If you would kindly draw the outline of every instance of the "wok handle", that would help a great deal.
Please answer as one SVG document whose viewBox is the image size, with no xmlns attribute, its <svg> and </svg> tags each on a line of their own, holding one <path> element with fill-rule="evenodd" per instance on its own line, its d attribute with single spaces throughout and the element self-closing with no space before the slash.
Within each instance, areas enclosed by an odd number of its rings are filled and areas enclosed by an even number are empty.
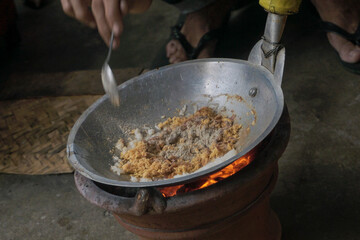
<svg viewBox="0 0 360 240">
<path fill-rule="evenodd" d="M 288 15 L 295 13 L 298 11 L 301 0 L 260 0 L 259 3 L 268 13 L 264 34 L 262 38 L 253 48 L 250 53 L 248 60 L 256 65 L 260 65 L 264 67 L 274 76 L 274 80 L 276 84 L 281 85 L 283 73 L 285 58 L 285 49 L 280 43 L 281 38 L 283 33 L 286 21 Z"/>
<path fill-rule="evenodd" d="M 264 34 L 262 38 L 262 42 L 260 47 L 261 51 L 260 53 L 261 59 L 260 65 L 266 68 L 273 74 L 274 74 L 274 78 L 278 80 L 280 85 L 281 83 L 283 70 L 285 57 L 285 50 L 283 46 L 280 42 L 285 26 L 287 15 L 280 15 L 273 13 L 269 12 L 267 18 Z"/>
<path fill-rule="evenodd" d="M 298 12 L 300 4 L 301 4 L 301 0 L 259 0 L 259 3 L 266 11 L 282 15 L 288 15 L 293 14 Z"/>
<path fill-rule="evenodd" d="M 251 51 L 249 56 L 248 61 L 254 64 L 259 65 L 265 68 L 272 74 L 273 74 L 275 83 L 280 86 L 282 81 L 283 72 L 285 59 L 285 49 L 280 43 L 280 42 L 285 25 L 287 17 L 286 15 L 280 15 L 273 13 L 269 12 L 266 23 L 264 34 L 261 40 L 257 42 Z"/>
</svg>

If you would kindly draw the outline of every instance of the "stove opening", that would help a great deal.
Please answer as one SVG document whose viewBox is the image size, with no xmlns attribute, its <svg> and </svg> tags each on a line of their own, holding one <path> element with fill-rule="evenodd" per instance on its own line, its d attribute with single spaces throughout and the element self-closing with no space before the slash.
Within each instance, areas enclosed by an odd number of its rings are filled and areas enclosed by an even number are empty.
<svg viewBox="0 0 360 240">
<path fill-rule="evenodd" d="M 164 197 L 171 197 L 180 194 L 186 193 L 205 188 L 214 184 L 233 175 L 251 163 L 255 157 L 257 151 L 259 146 L 255 147 L 252 150 L 242 157 L 234 161 L 234 162 L 215 173 L 211 174 L 187 184 L 178 185 L 158 188 Z"/>
<path fill-rule="evenodd" d="M 127 198 L 133 198 L 135 197 L 138 190 L 138 188 L 131 188 L 123 187 L 108 185 L 100 183 L 93 181 L 95 182 L 93 183 L 101 189 L 111 194 Z"/>
</svg>

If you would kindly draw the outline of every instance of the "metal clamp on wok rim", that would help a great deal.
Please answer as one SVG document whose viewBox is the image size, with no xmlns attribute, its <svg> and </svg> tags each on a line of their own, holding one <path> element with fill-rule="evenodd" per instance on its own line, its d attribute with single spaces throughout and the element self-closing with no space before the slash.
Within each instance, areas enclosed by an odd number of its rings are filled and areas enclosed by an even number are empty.
<svg viewBox="0 0 360 240">
<path fill-rule="evenodd" d="M 265 53 L 265 49 L 262 48 L 263 52 L 265 58 L 268 58 L 272 56 L 276 57 L 279 51 L 283 48 L 284 48 L 284 45 L 280 44 L 281 43 L 276 43 L 268 41 L 265 37 L 266 36 L 262 36 L 263 42 L 264 40 L 262 47 L 266 44 L 266 45 L 268 44 L 272 46 L 272 49 L 266 52 Z"/>
<path fill-rule="evenodd" d="M 267 18 L 264 34 L 262 38 L 263 40 L 261 47 L 262 52 L 261 56 L 262 58 L 261 65 L 267 68 L 271 73 L 275 72 L 277 56 L 280 51 L 283 47 L 280 43 L 287 17 L 286 15 L 280 15 L 269 12 Z"/>
<path fill-rule="evenodd" d="M 282 36 L 286 21 L 287 17 L 286 15 L 280 15 L 269 12 L 267 18 L 264 34 L 261 39 L 253 48 L 250 53 L 248 60 L 253 63 L 257 65 L 261 66 L 267 69 L 274 76 L 274 80 L 277 84 L 281 85 L 282 80 L 285 57 L 285 48 L 280 42 Z"/>
</svg>

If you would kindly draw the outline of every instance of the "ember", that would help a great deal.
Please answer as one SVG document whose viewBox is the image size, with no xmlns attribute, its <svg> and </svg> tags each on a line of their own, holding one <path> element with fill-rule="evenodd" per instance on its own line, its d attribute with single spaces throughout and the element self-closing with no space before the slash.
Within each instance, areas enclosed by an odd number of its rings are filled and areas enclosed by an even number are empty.
<svg viewBox="0 0 360 240">
<path fill-rule="evenodd" d="M 217 172 L 195 181 L 187 184 L 158 188 L 164 197 L 170 197 L 174 196 L 178 194 L 190 192 L 204 188 L 212 185 L 220 181 L 233 175 L 242 169 L 246 166 L 251 163 L 254 158 L 257 147 L 256 147 L 244 156 L 238 159 L 229 165 L 225 167 Z"/>
</svg>

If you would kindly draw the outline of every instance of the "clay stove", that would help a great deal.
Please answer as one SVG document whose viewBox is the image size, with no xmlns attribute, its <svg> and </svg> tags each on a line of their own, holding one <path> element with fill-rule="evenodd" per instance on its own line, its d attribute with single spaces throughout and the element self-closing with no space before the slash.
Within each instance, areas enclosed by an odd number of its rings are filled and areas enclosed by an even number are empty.
<svg viewBox="0 0 360 240">
<path fill-rule="evenodd" d="M 76 186 L 82 195 L 92 203 L 112 212 L 117 220 L 123 227 L 137 235 L 142 239 L 162 239 L 166 240 L 195 239 L 213 239 L 279 240 L 281 236 L 281 225 L 276 215 L 270 207 L 269 198 L 277 180 L 278 172 L 278 160 L 286 148 L 290 134 L 290 125 L 288 111 L 285 109 L 280 120 L 270 135 L 259 145 L 240 161 L 244 168 L 240 171 L 216 183 L 204 183 L 210 178 L 197 180 L 189 184 L 167 188 L 124 188 L 105 185 L 93 182 L 76 172 L 75 177 Z M 244 160 L 251 164 L 245 167 Z"/>
</svg>

